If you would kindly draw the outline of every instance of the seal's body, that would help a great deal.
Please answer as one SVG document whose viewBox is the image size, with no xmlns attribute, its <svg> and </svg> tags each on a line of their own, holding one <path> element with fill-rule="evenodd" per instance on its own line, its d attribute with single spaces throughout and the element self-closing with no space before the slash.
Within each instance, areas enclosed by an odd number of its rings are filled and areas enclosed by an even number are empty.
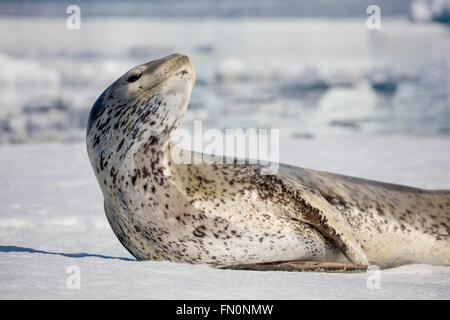
<svg viewBox="0 0 450 320">
<path fill-rule="evenodd" d="M 177 54 L 133 68 L 114 83 L 99 97 L 90 114 L 87 135 L 88 154 L 104 196 L 105 211 L 112 228 L 122 244 L 139 260 L 163 260 L 265 270 L 351 270 L 371 263 L 386 266 L 417 262 L 450 265 L 450 191 L 430 191 L 383 183 L 283 165 L 275 175 L 261 175 L 261 165 L 236 162 L 232 164 L 215 163 L 213 158 L 204 161 L 203 155 L 177 149 L 170 141 L 184 117 L 195 79 L 194 67 L 186 56 Z M 183 155 L 189 158 L 202 157 L 201 161 L 191 161 L 187 164 L 174 164 L 172 154 Z M 303 264 L 298 261 L 315 262 Z"/>
</svg>

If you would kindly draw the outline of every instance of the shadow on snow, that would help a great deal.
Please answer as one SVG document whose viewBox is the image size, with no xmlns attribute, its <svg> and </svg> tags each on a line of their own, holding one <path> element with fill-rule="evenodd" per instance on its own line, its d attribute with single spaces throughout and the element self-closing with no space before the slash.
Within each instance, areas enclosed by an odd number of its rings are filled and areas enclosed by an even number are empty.
<svg viewBox="0 0 450 320">
<path fill-rule="evenodd" d="M 127 261 L 137 261 L 134 259 L 122 257 L 117 257 L 101 255 L 97 254 L 79 253 L 72 253 L 52 252 L 40 250 L 36 250 L 31 248 L 20 247 L 16 246 L 1 246 L 0 244 L 0 252 L 17 252 L 38 253 L 43 254 L 58 255 L 66 257 L 75 258 L 95 257 L 105 259 L 113 259 Z"/>
</svg>

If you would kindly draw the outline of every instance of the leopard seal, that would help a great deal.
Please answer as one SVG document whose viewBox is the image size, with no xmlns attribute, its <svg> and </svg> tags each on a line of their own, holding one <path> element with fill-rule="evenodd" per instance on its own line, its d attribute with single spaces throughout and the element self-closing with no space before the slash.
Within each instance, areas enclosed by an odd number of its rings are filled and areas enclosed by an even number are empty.
<svg viewBox="0 0 450 320">
<path fill-rule="evenodd" d="M 202 161 L 209 156 L 179 149 L 171 142 L 184 117 L 195 81 L 195 70 L 189 58 L 181 54 L 175 54 L 134 67 L 118 79 L 103 92 L 92 107 L 89 118 L 86 138 L 88 155 L 103 194 L 105 213 L 114 233 L 126 249 L 139 260 L 165 260 L 227 268 L 265 270 L 304 270 L 347 271 L 364 269 L 370 264 L 387 267 L 410 263 L 450 264 L 450 190 L 426 190 L 374 181 L 280 164 L 278 172 L 272 175 L 261 175 L 262 165 L 236 162 L 225 164 L 209 161 L 175 164 L 171 155 L 179 154 Z"/>
</svg>

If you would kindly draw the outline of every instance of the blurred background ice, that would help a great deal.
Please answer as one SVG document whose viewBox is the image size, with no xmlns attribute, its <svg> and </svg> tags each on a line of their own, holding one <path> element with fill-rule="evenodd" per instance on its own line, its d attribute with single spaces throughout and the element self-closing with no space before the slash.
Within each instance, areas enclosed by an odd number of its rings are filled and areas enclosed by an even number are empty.
<svg viewBox="0 0 450 320">
<path fill-rule="evenodd" d="M 413 265 L 382 272 L 382 290 L 368 290 L 365 274 L 343 275 L 272 273 L 216 270 L 164 262 L 136 262 L 114 236 L 103 211 L 102 195 L 88 161 L 84 139 L 89 110 L 102 91 L 118 77 L 133 66 L 176 52 L 189 54 L 197 70 L 197 81 L 183 128 L 192 129 L 193 120 L 203 120 L 203 128 L 280 128 L 280 161 L 304 167 L 431 189 L 450 188 L 450 55 L 449 0 L 179 0 L 128 1 L 122 0 L 19 1 L 1 0 L 0 8 L 0 298 L 309 298 L 380 298 L 450 298 L 450 268 Z M 83 271 L 82 290 L 67 290 L 67 265 L 79 265 Z M 68 30 L 66 9 L 71 3 L 81 7 L 81 30 Z M 368 30 L 366 8 L 374 3 L 381 8 L 381 30 Z"/>
<path fill-rule="evenodd" d="M 197 69 L 197 81 L 184 127 L 189 129 L 194 120 L 203 120 L 204 128 L 280 128 L 281 137 L 308 137 L 367 134 L 450 135 L 450 29 L 448 24 L 449 0 L 381 0 L 376 3 L 381 9 L 381 30 L 368 30 L 366 26 L 366 9 L 373 1 L 359 0 L 317 0 L 295 1 L 255 0 L 209 1 L 205 0 L 97 1 L 22 1 L 0 1 L 0 143 L 63 141 L 83 141 L 88 111 L 100 93 L 119 76 L 135 65 L 176 52 L 188 53 Z M 66 29 L 66 9 L 72 3 L 81 7 L 81 30 Z"/>
</svg>

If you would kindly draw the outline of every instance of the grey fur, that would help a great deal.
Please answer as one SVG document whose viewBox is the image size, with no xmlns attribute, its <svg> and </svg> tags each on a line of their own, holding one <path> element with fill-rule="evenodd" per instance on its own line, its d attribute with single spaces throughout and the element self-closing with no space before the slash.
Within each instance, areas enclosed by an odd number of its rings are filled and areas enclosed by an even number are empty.
<svg viewBox="0 0 450 320">
<path fill-rule="evenodd" d="M 165 260 L 221 266 L 234 266 L 296 260 L 363 265 L 374 263 L 384 267 L 414 262 L 422 262 L 444 265 L 450 265 L 450 191 L 429 191 L 294 167 L 281 164 L 277 175 L 260 175 L 261 166 L 253 164 L 174 164 L 170 155 L 174 152 L 186 153 L 193 158 L 203 155 L 179 150 L 170 142 L 184 116 L 195 79 L 194 67 L 187 56 L 177 54 L 133 68 L 109 87 L 98 99 L 91 112 L 87 133 L 87 146 L 89 157 L 104 196 L 106 216 L 121 243 L 139 260 Z"/>
</svg>

